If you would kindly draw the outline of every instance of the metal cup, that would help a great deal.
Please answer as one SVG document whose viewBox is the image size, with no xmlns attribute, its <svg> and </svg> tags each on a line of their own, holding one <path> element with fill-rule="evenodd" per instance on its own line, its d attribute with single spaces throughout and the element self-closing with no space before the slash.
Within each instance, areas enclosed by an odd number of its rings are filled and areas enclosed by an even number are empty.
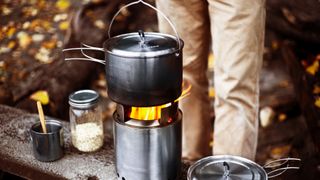
<svg viewBox="0 0 320 180">
<path fill-rule="evenodd" d="M 35 158 L 40 161 L 47 162 L 54 161 L 60 159 L 63 155 L 63 130 L 62 125 L 59 121 L 53 120 L 47 120 L 46 123 L 47 133 L 43 133 L 42 128 L 40 122 L 35 123 L 31 128 L 30 130 L 31 138 L 33 146 L 33 153 Z"/>
</svg>

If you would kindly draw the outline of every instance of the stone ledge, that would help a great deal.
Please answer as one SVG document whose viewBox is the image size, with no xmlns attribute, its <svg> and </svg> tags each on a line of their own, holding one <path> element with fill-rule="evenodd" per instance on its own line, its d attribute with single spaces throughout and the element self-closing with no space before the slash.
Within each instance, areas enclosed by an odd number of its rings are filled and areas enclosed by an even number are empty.
<svg viewBox="0 0 320 180">
<path fill-rule="evenodd" d="M 64 127 L 65 153 L 63 158 L 54 162 L 46 163 L 38 161 L 33 157 L 29 131 L 32 124 L 37 121 L 38 116 L 34 114 L 29 114 L 23 111 L 3 105 L 0 105 L 0 147 L 0 169 L 28 179 L 95 179 L 112 180 L 117 179 L 114 164 L 114 157 L 113 142 L 110 136 L 106 136 L 104 146 L 99 151 L 92 153 L 83 153 L 78 151 L 71 146 L 69 126 L 68 122 L 61 121 Z M 183 164 L 182 169 L 182 175 L 181 179 L 186 179 L 186 171 L 189 165 Z"/>
</svg>

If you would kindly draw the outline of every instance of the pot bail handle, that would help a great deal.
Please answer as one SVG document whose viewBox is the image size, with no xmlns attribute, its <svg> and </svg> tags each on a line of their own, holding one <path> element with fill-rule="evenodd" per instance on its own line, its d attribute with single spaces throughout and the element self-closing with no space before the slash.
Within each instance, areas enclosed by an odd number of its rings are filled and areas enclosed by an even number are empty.
<svg viewBox="0 0 320 180">
<path fill-rule="evenodd" d="M 120 8 L 117 12 L 113 17 L 109 25 L 108 31 L 108 35 L 109 39 L 111 36 L 110 34 L 112 25 L 113 25 L 115 19 L 122 10 L 128 7 L 136 4 L 141 3 L 156 11 L 158 13 L 167 21 L 173 30 L 175 34 L 178 47 L 179 50 L 179 52 L 182 46 L 180 39 L 180 37 L 175 27 L 168 17 L 161 11 L 155 7 L 148 3 L 143 1 L 144 0 L 138 0 L 133 2 L 132 2 Z"/>
</svg>

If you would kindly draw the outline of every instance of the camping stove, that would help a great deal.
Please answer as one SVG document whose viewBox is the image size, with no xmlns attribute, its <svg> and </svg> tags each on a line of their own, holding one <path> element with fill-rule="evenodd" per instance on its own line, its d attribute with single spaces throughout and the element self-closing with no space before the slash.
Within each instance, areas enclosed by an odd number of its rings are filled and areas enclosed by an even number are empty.
<svg viewBox="0 0 320 180">
<path fill-rule="evenodd" d="M 183 42 L 179 37 L 179 35 L 172 23 L 163 13 L 151 5 L 141 0 L 124 5 L 114 16 L 109 25 L 108 34 L 109 38 L 104 43 L 103 48 L 90 46 L 83 44 L 84 47 L 66 49 L 63 51 L 80 50 L 85 58 L 65 58 L 65 60 L 87 60 L 104 64 L 106 72 L 107 89 L 109 98 L 118 104 L 114 116 L 114 135 L 115 145 L 116 167 L 117 174 L 120 180 L 173 180 L 177 178 L 180 171 L 181 159 L 181 134 L 182 114 L 178 107 L 178 100 L 185 95 L 187 91 L 182 91 L 182 62 Z M 116 17 L 121 11 L 130 6 L 141 3 L 157 11 L 159 15 L 165 18 L 173 29 L 175 36 L 160 33 L 139 31 L 111 37 L 110 33 L 111 27 Z M 104 61 L 91 56 L 85 51 L 100 51 L 105 53 Z"/>
<path fill-rule="evenodd" d="M 114 134 L 116 157 L 116 166 L 117 176 L 122 180 L 175 180 L 180 171 L 181 157 L 181 136 L 182 114 L 180 110 L 178 110 L 177 103 L 175 103 L 168 107 L 160 107 L 160 106 L 144 108 L 140 108 L 118 105 L 114 115 Z M 143 117 L 143 120 L 134 118 Z"/>
</svg>

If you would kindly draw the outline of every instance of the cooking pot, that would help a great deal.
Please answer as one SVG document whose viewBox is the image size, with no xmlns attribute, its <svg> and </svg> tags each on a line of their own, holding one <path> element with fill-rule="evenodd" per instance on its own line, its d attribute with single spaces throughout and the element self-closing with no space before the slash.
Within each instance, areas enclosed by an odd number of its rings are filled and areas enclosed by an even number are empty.
<svg viewBox="0 0 320 180">
<path fill-rule="evenodd" d="M 248 159 L 237 156 L 225 155 L 218 155 L 216 156 L 210 156 L 199 160 L 192 165 L 188 170 L 187 176 L 188 180 L 213 180 L 211 179 L 220 180 L 231 180 L 235 179 L 240 180 L 265 180 L 276 177 L 280 175 L 289 169 L 299 169 L 299 167 L 293 167 L 289 166 L 289 161 L 301 161 L 297 158 L 286 158 L 272 161 L 263 166 L 263 167 L 256 163 Z M 267 173 L 267 169 L 274 169 L 268 172 Z"/>
<path fill-rule="evenodd" d="M 85 47 L 65 49 L 62 51 L 79 50 L 86 58 L 65 58 L 65 60 L 87 60 L 105 64 L 108 94 L 111 99 L 116 102 L 124 105 L 135 106 L 153 106 L 165 104 L 173 101 L 181 95 L 182 83 L 182 53 L 183 43 L 171 21 L 160 11 L 151 5 L 142 1 L 136 1 L 123 7 L 115 14 L 110 23 L 108 32 L 109 38 L 104 43 L 102 48 L 90 46 L 84 44 Z M 155 10 L 167 20 L 175 32 L 175 36 L 160 33 L 139 31 L 120 35 L 113 37 L 110 36 L 110 31 L 115 18 L 123 9 L 136 3 L 141 3 Z M 85 52 L 88 50 L 104 51 L 105 55 L 105 60 L 101 60 L 90 56 Z"/>
</svg>

